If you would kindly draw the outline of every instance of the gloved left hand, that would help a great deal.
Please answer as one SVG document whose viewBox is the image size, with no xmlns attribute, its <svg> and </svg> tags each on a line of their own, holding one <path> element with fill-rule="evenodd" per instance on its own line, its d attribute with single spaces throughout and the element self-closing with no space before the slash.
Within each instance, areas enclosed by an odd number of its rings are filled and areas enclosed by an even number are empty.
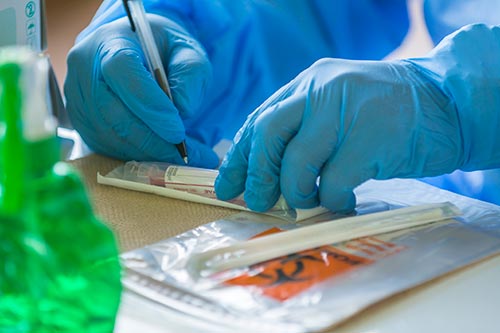
<svg viewBox="0 0 500 333">
<path fill-rule="evenodd" d="M 500 75 L 498 56 L 500 52 L 500 28 L 479 25 L 467 28 L 444 41 L 429 57 L 410 61 L 375 62 L 328 59 L 319 61 L 273 95 L 251 115 L 236 136 L 234 144 L 223 162 L 215 186 L 217 196 L 225 201 L 243 192 L 249 209 L 265 211 L 275 203 L 281 193 L 292 207 L 309 208 L 320 205 L 338 212 L 348 212 L 355 208 L 354 188 L 369 179 L 412 178 L 445 174 L 459 168 L 467 170 L 500 166 L 500 105 L 491 101 L 500 101 L 498 86 Z"/>
<path fill-rule="evenodd" d="M 398 61 L 392 62 L 372 62 L 325 59 L 316 63 L 275 94 L 253 113 L 237 135 L 233 147 L 222 164 L 216 184 L 216 195 L 222 199 L 229 199 L 243 191 L 246 203 L 252 210 L 265 211 L 271 207 L 282 193 L 289 205 L 295 208 L 310 208 L 320 205 L 337 212 L 350 212 L 355 206 L 354 188 L 370 178 L 385 179 L 395 177 L 414 177 L 451 172 L 460 166 L 463 159 L 461 149 L 460 131 L 457 115 L 452 101 L 417 72 L 412 64 Z"/>
</svg>

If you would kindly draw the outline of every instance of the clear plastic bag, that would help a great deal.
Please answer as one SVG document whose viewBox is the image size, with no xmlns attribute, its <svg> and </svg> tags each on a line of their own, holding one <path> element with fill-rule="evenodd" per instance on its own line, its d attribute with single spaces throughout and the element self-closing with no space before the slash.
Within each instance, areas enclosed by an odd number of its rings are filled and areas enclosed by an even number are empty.
<svg viewBox="0 0 500 333">
<path fill-rule="evenodd" d="M 307 221 L 293 225 L 267 216 L 243 213 L 204 225 L 180 235 L 152 245 L 123 254 L 122 259 L 127 271 L 124 281 L 125 287 L 168 307 L 240 332 L 305 332 L 321 330 L 340 323 L 369 306 L 399 292 L 407 290 L 454 270 L 500 252 L 500 207 L 447 192 L 413 180 L 392 180 L 383 182 L 369 181 L 356 190 L 358 203 L 357 214 L 364 214 L 413 205 L 450 201 L 462 210 L 463 217 L 425 226 L 319 247 L 251 266 L 243 275 L 222 282 L 209 279 L 195 280 L 186 269 L 186 263 L 193 253 L 215 248 L 270 233 L 287 231 L 313 222 Z"/>
</svg>

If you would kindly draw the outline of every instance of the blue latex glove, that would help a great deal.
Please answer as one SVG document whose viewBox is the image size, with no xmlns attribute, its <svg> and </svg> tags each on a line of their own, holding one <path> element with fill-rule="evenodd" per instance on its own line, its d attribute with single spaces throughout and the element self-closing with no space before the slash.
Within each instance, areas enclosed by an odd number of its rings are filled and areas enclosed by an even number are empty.
<svg viewBox="0 0 500 333">
<path fill-rule="evenodd" d="M 167 66 L 169 79 L 175 105 L 170 101 L 149 72 L 138 40 L 131 30 L 129 22 L 124 18 L 116 20 L 95 30 L 92 35 L 82 40 L 73 48 L 68 57 L 68 75 L 65 84 L 67 107 L 71 121 L 90 148 L 97 152 L 126 160 L 158 160 L 184 164 L 174 144 L 186 139 L 190 164 L 206 167 L 214 167 L 218 165 L 218 158 L 210 147 L 186 136 L 182 119 L 187 117 L 196 110 L 205 92 L 205 88 L 211 77 L 211 66 L 202 47 L 178 24 L 160 16 L 150 15 L 151 22 L 160 50 L 170 50 Z"/>
<path fill-rule="evenodd" d="M 444 40 L 428 57 L 409 61 L 374 62 L 327 59 L 319 61 L 273 95 L 251 115 L 237 135 L 233 146 L 223 162 L 216 183 L 216 194 L 223 200 L 230 199 L 244 191 L 247 204 L 252 209 L 263 212 L 273 206 L 281 193 L 292 207 L 308 208 L 320 205 L 339 212 L 349 212 L 355 208 L 354 188 L 369 179 L 387 179 L 397 177 L 423 177 L 448 173 L 460 168 L 466 170 L 500 167 L 500 57 L 500 29 L 478 25 L 468 27 Z"/>
<path fill-rule="evenodd" d="M 175 105 L 169 102 L 147 71 L 139 45 L 127 22 L 121 1 L 105 0 L 91 23 L 80 35 L 68 58 L 68 74 L 65 84 L 67 106 L 73 125 L 93 150 L 122 159 L 155 160 L 183 163 L 173 145 L 186 137 L 190 164 L 212 168 L 218 164 L 209 148 L 224 138 L 232 138 L 249 113 L 280 87 L 321 57 L 336 57 L 378 59 L 393 50 L 401 41 L 407 29 L 406 2 L 397 0 L 386 1 L 370 0 L 340 0 L 333 3 L 328 0 L 302 1 L 199 0 L 195 1 L 161 0 L 143 0 L 147 12 L 155 14 L 154 29 L 174 96 Z M 370 31 L 367 42 L 359 42 L 366 31 Z"/>
</svg>

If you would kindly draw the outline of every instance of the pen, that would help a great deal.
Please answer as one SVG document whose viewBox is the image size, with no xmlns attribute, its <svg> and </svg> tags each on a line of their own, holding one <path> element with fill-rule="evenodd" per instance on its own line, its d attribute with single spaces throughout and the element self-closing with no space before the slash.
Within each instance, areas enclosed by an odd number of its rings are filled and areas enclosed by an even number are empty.
<svg viewBox="0 0 500 333">
<path fill-rule="evenodd" d="M 157 46 L 155 42 L 151 27 L 147 19 L 142 0 L 123 0 L 123 2 L 132 30 L 137 33 L 141 46 L 146 58 L 149 69 L 157 82 L 161 88 L 167 95 L 172 102 L 174 102 L 168 82 L 166 73 L 163 67 Z M 182 142 L 175 145 L 181 156 L 186 164 L 188 163 L 187 151 L 185 141 Z"/>
</svg>

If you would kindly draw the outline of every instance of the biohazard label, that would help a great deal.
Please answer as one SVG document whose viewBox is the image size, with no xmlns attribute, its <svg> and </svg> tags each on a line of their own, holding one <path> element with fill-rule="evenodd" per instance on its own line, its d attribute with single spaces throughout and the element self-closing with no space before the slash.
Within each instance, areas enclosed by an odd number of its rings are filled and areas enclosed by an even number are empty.
<svg viewBox="0 0 500 333">
<path fill-rule="evenodd" d="M 226 281 L 225 284 L 251 287 L 256 289 L 263 294 L 278 301 L 282 302 L 325 280 L 342 274 L 353 269 L 368 265 L 378 259 L 402 250 L 401 246 L 380 240 L 372 237 L 361 242 L 358 240 L 345 243 L 341 248 L 327 245 L 267 261 L 252 266 L 248 273 Z M 278 228 L 272 228 L 254 237 L 258 237 L 282 231 Z M 362 244 L 362 248 L 359 252 L 361 246 L 358 244 Z M 372 255 L 367 255 L 367 251 Z"/>
</svg>

